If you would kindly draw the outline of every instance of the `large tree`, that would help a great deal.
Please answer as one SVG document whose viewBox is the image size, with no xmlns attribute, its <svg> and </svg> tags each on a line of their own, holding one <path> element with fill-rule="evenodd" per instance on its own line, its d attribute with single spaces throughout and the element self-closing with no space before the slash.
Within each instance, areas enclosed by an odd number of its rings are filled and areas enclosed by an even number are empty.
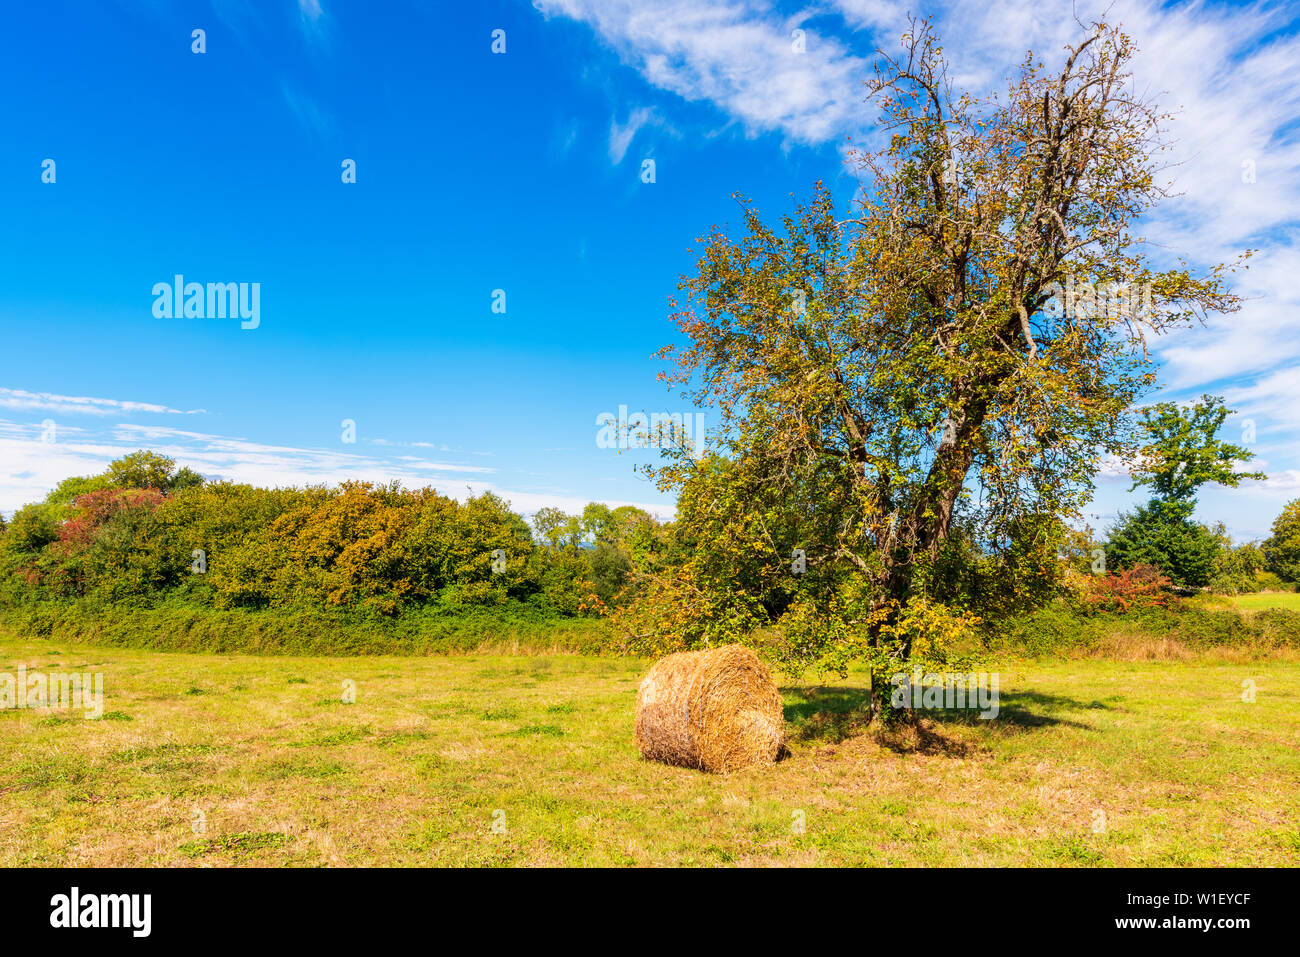
<svg viewBox="0 0 1300 957">
<path fill-rule="evenodd" d="M 951 90 L 941 49 L 928 23 L 914 23 L 899 57 L 882 56 L 868 92 L 881 111 L 880 148 L 859 153 L 863 187 L 850 215 L 840 215 L 824 186 L 774 230 L 744 203 L 745 233 L 738 241 L 715 229 L 674 317 L 687 342 L 663 351 L 672 364 L 663 377 L 722 414 L 713 447 L 730 464 L 704 471 L 683 446 L 655 471 L 662 487 L 690 490 L 691 512 L 715 523 L 702 547 L 724 549 L 728 538 L 780 526 L 769 538 L 775 562 L 790 544 L 804 549 L 808 564 L 840 570 L 836 594 L 820 601 L 828 636 L 889 664 L 910 657 L 917 632 L 899 627 L 962 510 L 989 547 L 1006 546 L 1013 529 L 1043 516 L 1069 516 L 1089 497 L 1100 456 L 1133 452 L 1126 409 L 1154 379 L 1146 347 L 1152 335 L 1238 306 L 1225 287 L 1225 265 L 1195 276 L 1189 267 L 1159 268 L 1133 231 L 1139 218 L 1161 199 L 1162 114 L 1135 93 L 1126 70 L 1134 49 L 1120 29 L 1096 24 L 1051 73 L 1031 55 L 1003 95 L 985 100 Z M 708 475 L 727 476 L 712 492 Z"/>
</svg>

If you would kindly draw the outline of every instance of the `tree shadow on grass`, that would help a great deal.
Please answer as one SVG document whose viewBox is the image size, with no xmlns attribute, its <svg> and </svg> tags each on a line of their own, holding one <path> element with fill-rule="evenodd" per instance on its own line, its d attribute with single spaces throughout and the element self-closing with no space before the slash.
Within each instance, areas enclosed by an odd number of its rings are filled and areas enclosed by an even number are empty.
<svg viewBox="0 0 1300 957">
<path fill-rule="evenodd" d="M 1112 706 L 1096 700 L 1086 702 L 1067 696 L 1031 691 L 999 691 L 997 716 L 982 719 L 980 707 L 917 709 L 889 728 L 875 729 L 881 745 L 898 751 L 960 756 L 972 750 L 970 745 L 946 732 L 944 728 L 984 727 L 994 731 L 1004 728 L 1031 730 L 1052 727 L 1069 727 L 1093 731 L 1092 725 L 1059 716 L 1059 712 L 1097 709 L 1112 710 Z M 789 739 L 801 743 L 836 744 L 870 730 L 870 691 L 868 687 L 808 686 L 786 690 L 794 700 L 783 707 Z"/>
<path fill-rule="evenodd" d="M 788 690 L 789 694 L 797 700 L 784 706 L 784 714 L 788 729 L 788 738 L 798 742 L 838 743 L 865 730 L 869 722 L 870 706 L 870 693 L 869 688 L 820 686 L 808 686 Z"/>
<path fill-rule="evenodd" d="M 983 718 L 984 710 L 976 705 L 963 709 L 953 708 L 924 709 L 921 713 L 943 723 L 976 726 L 985 725 L 991 728 L 1008 727 L 1031 729 L 1050 727 L 1068 727 L 1086 730 L 1094 730 L 1090 724 L 1059 716 L 1059 712 L 1099 709 L 1112 710 L 1110 706 L 1097 701 L 1085 702 L 1068 696 L 1029 691 L 999 691 L 997 715 Z"/>
</svg>

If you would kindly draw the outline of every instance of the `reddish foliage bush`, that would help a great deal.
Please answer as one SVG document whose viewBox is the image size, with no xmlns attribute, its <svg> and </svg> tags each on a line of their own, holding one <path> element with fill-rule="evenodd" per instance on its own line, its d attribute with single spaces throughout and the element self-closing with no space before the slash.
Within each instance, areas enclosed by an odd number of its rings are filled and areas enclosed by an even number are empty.
<svg viewBox="0 0 1300 957">
<path fill-rule="evenodd" d="M 110 488 L 87 493 L 77 497 L 74 501 L 76 512 L 58 527 L 60 549 L 66 553 L 78 551 L 89 545 L 96 530 L 118 514 L 140 507 L 152 512 L 163 500 L 164 494 L 154 489 L 124 489 Z"/>
<path fill-rule="evenodd" d="M 1094 610 L 1125 612 L 1136 607 L 1168 606 L 1176 597 L 1168 591 L 1171 581 L 1155 565 L 1139 564 L 1121 572 L 1088 578 L 1082 590 L 1082 599 L 1086 607 Z"/>
</svg>

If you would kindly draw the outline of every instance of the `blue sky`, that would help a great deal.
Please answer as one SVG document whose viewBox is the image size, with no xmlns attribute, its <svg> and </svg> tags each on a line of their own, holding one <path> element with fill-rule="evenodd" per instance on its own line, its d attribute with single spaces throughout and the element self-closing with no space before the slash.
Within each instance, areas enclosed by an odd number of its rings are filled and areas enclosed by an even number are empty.
<svg viewBox="0 0 1300 957">
<path fill-rule="evenodd" d="M 983 89 L 1011 70 L 1029 47 L 1052 54 L 1076 35 L 1069 4 L 920 6 L 888 0 L 829 0 L 809 3 L 552 0 L 451 4 L 253 1 L 201 3 L 48 3 L 13 9 L 0 36 L 0 329 L 0 512 L 39 498 L 63 476 L 99 471 L 109 459 L 139 446 L 161 449 L 206 474 L 265 484 L 394 478 L 460 495 L 490 487 L 523 511 L 596 499 L 671 511 L 672 503 L 632 470 L 655 453 L 598 448 L 595 417 L 606 410 L 695 411 L 659 383 L 653 353 L 672 338 L 667 303 L 701 233 L 737 218 L 732 191 L 742 191 L 774 218 L 822 177 L 847 202 L 858 184 L 844 161 L 844 137 L 872 135 L 861 88 L 875 47 L 895 43 L 910 10 L 934 14 L 961 81 Z M 1244 247 L 1260 249 L 1240 290 L 1252 298 L 1238 315 L 1160 344 L 1166 399 L 1225 393 L 1237 409 L 1232 438 L 1251 418 L 1267 484 L 1203 494 L 1200 514 L 1248 537 L 1264 534 L 1283 502 L 1300 494 L 1300 314 L 1294 239 L 1300 214 L 1296 19 L 1285 7 L 1121 3 L 1114 10 L 1143 48 L 1138 78 L 1179 108 L 1177 198 L 1148 224 L 1153 240 L 1198 262 L 1225 260 Z M 180 273 L 190 282 L 260 282 L 260 324 L 244 330 L 237 319 L 155 317 L 152 287 Z M 1097 522 L 1132 500 L 1124 475 L 1103 475 Z M 192 30 L 205 30 L 206 53 L 192 53 Z M 357 183 L 342 183 L 343 160 L 355 160 Z M 655 160 L 655 183 L 641 182 L 643 160 Z M 342 442 L 344 419 L 356 422 L 356 442 Z M 491 311 L 495 289 L 505 290 L 505 314 Z M 54 159 L 55 183 L 42 182 L 43 160 Z M 496 29 L 505 30 L 505 54 L 491 52 Z M 792 31 L 804 30 L 805 51 L 792 52 Z"/>
</svg>

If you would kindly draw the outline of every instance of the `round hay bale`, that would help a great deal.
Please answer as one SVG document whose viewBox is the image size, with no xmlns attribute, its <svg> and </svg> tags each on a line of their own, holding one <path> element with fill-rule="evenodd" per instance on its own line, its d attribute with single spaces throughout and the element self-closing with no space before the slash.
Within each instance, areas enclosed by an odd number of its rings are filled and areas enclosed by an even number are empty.
<svg viewBox="0 0 1300 957">
<path fill-rule="evenodd" d="M 776 761 L 784 742 L 783 702 L 770 672 L 751 649 L 735 644 L 713 649 L 672 654 L 655 663 L 639 686 L 634 737 L 642 755 L 647 759 L 718 773 Z"/>
</svg>

